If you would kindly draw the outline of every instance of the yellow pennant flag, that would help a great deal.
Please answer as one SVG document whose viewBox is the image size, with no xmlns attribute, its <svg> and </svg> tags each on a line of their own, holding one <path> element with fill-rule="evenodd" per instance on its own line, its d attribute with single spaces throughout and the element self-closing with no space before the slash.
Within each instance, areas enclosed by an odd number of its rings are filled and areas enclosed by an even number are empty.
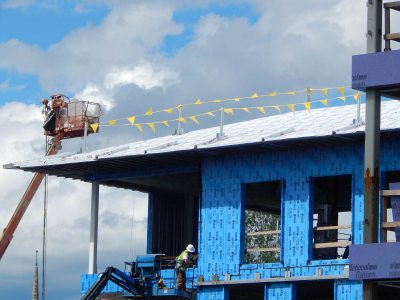
<svg viewBox="0 0 400 300">
<path fill-rule="evenodd" d="M 212 100 L 212 102 L 217 103 L 222 102 L 222 100 L 220 99 L 214 99 L 216 100 Z"/>
<path fill-rule="evenodd" d="M 169 122 L 167 121 L 163 121 L 161 122 L 164 126 L 169 127 Z"/>
<path fill-rule="evenodd" d="M 360 94 L 358 93 L 354 94 L 353 96 L 356 102 L 357 100 L 357 103 L 360 99 Z"/>
<path fill-rule="evenodd" d="M 136 127 L 142 132 L 143 132 L 143 129 L 141 124 L 135 124 Z"/>
<path fill-rule="evenodd" d="M 175 108 L 167 108 L 169 109 L 164 109 L 163 112 L 172 113 L 174 109 Z"/>
<path fill-rule="evenodd" d="M 328 96 L 328 88 L 325 88 L 321 89 L 322 93 L 326 96 Z"/>
<path fill-rule="evenodd" d="M 234 98 L 231 100 L 238 102 L 240 101 L 240 98 Z"/>
<path fill-rule="evenodd" d="M 215 114 L 212 112 L 208 112 L 204 114 L 214 117 L 215 117 Z"/>
<path fill-rule="evenodd" d="M 134 116 L 132 116 L 126 119 L 132 124 L 130 125 L 134 125 L 136 117 Z"/>
<path fill-rule="evenodd" d="M 271 106 L 279 112 L 281 112 L 280 107 L 281 106 Z"/>
<path fill-rule="evenodd" d="M 344 96 L 345 89 L 343 88 L 345 87 L 338 87 L 337 89 L 342 96 Z"/>
<path fill-rule="evenodd" d="M 229 108 L 226 108 L 222 110 L 224 111 L 224 112 L 231 115 L 234 115 L 233 109 Z"/>
<path fill-rule="evenodd" d="M 343 101 L 344 105 L 346 102 L 346 97 L 345 96 L 342 96 L 338 97 L 338 98 Z"/>
<path fill-rule="evenodd" d="M 181 118 L 176 119 L 179 121 L 177 122 L 184 123 L 185 123 L 186 125 L 187 121 L 186 119 L 181 117 Z"/>
<path fill-rule="evenodd" d="M 153 115 L 153 111 L 151 107 L 150 107 L 146 113 L 144 114 L 147 115 Z"/>
<path fill-rule="evenodd" d="M 264 107 L 257 107 L 258 111 L 259 111 L 263 114 L 265 114 L 266 113 Z"/>
<path fill-rule="evenodd" d="M 321 102 L 323 105 L 328 106 L 328 100 L 327 99 L 323 99 L 323 100 L 318 101 Z"/>
<path fill-rule="evenodd" d="M 249 97 L 251 98 L 258 98 L 259 97 L 257 93 L 255 93 L 251 96 Z"/>
<path fill-rule="evenodd" d="M 306 108 L 308 112 L 310 112 L 311 106 L 311 102 L 304 102 L 303 104 L 305 108 L 305 110 Z"/>
<path fill-rule="evenodd" d="M 153 123 L 147 123 L 148 127 L 151 129 L 152 129 L 153 132 L 155 132 L 155 124 Z"/>
<path fill-rule="evenodd" d="M 293 104 L 288 104 L 287 107 L 288 107 L 290 111 L 295 112 L 295 105 Z"/>
<path fill-rule="evenodd" d="M 200 99 L 197 99 L 194 104 L 199 105 L 203 103 Z"/>
<path fill-rule="evenodd" d="M 109 125 L 113 125 L 117 124 L 117 120 L 109 120 L 108 123 Z"/>
<path fill-rule="evenodd" d="M 250 113 L 250 112 L 249 108 L 239 108 L 242 110 L 248 113 Z"/>
<path fill-rule="evenodd" d="M 199 125 L 200 124 L 196 117 L 197 116 L 190 116 L 189 119 L 195 123 Z"/>
<path fill-rule="evenodd" d="M 91 129 L 92 127 L 93 133 L 96 133 L 98 129 L 99 125 L 99 123 L 93 123 L 95 124 L 90 124 Z"/>
<path fill-rule="evenodd" d="M 272 97 L 277 96 L 277 92 L 273 91 L 275 92 L 272 92 L 266 95 Z"/>
</svg>

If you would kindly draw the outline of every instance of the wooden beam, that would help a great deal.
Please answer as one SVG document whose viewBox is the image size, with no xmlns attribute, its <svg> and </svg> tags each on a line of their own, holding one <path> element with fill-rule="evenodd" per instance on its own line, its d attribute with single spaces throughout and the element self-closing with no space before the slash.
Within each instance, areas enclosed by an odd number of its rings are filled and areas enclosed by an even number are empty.
<svg viewBox="0 0 400 300">
<path fill-rule="evenodd" d="M 382 197 L 398 196 L 400 196 L 400 190 L 382 190 L 381 193 Z"/>
<path fill-rule="evenodd" d="M 400 227 L 400 221 L 396 221 L 392 222 L 382 222 L 382 228 L 391 228 Z"/>
<path fill-rule="evenodd" d="M 384 40 L 391 40 L 399 42 L 400 40 L 400 33 L 391 33 L 389 34 L 384 34 Z"/>
<path fill-rule="evenodd" d="M 333 248 L 342 247 L 346 247 L 352 244 L 351 241 L 342 241 L 340 242 L 334 242 L 322 243 L 318 243 L 314 244 L 313 248 L 315 249 L 326 248 Z"/>
<path fill-rule="evenodd" d="M 350 229 L 351 227 L 351 225 L 339 225 L 335 226 L 327 226 L 315 227 L 314 230 L 318 231 L 331 230 L 346 229 Z"/>
<path fill-rule="evenodd" d="M 254 232 L 250 232 L 245 235 L 249 236 L 254 236 L 265 235 L 276 234 L 280 234 L 280 230 L 272 230 L 270 231 L 264 231 Z"/>
<path fill-rule="evenodd" d="M 280 252 L 280 248 L 249 248 L 251 249 L 247 249 L 247 252 Z"/>
</svg>

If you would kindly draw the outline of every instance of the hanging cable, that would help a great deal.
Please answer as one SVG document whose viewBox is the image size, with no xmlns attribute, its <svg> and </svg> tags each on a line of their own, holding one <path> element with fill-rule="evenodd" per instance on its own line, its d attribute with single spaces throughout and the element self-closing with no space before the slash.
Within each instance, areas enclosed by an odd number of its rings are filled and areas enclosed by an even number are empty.
<svg viewBox="0 0 400 300">
<path fill-rule="evenodd" d="M 46 284 L 46 262 L 47 256 L 46 258 L 47 238 L 47 216 L 48 194 L 48 177 L 47 173 L 44 177 L 44 193 L 43 214 L 43 229 L 42 236 L 43 234 L 42 255 L 42 300 L 45 300 Z M 46 144 L 45 148 L 46 152 L 47 153 L 49 145 L 49 140 L 47 136 L 46 135 L 45 141 L 46 139 Z"/>
</svg>

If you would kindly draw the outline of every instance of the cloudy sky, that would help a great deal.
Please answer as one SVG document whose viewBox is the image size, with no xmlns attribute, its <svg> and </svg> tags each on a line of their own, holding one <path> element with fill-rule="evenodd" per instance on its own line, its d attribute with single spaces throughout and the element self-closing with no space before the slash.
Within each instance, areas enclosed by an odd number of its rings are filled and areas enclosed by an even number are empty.
<svg viewBox="0 0 400 300">
<path fill-rule="evenodd" d="M 69 96 L 101 103 L 104 111 L 103 121 L 143 114 L 151 107 L 155 110 L 168 108 L 200 99 L 204 100 L 239 97 L 259 93 L 302 90 L 308 87 L 320 88 L 350 85 L 351 55 L 365 52 L 366 12 L 365 0 L 321 0 L 298 1 L 233 0 L 151 1 L 129 0 L 2 0 L 0 5 L 0 129 L 2 140 L 1 164 L 43 156 L 44 147 L 40 100 L 54 93 L 62 93 Z M 49 190 L 47 262 L 47 299 L 79 299 L 80 275 L 87 272 L 90 204 L 90 184 L 49 177 Z M 147 196 L 136 192 L 101 187 L 99 229 L 99 271 L 112 264 L 118 267 L 131 256 L 144 253 L 147 210 Z M 0 264 L 0 290 L 2 299 L 27 299 L 31 296 L 35 250 L 42 254 L 43 189 L 40 189 L 29 208 Z M 5 227 L 32 175 L 18 171 L 0 169 L 0 227 Z M 169 128 L 157 127 L 155 133 L 145 127 L 143 134 L 134 127 L 122 126 L 101 127 L 99 133 L 89 138 L 88 147 L 94 149 L 172 133 L 174 124 Z M 200 124 L 183 125 L 185 131 L 218 124 L 218 119 L 200 119 Z M 63 151 L 78 151 L 81 140 L 63 142 Z M 275 98 L 276 103 L 303 102 L 305 96 L 295 96 L 300 98 Z M 226 121 L 233 122 L 245 118 L 239 114 Z"/>
</svg>

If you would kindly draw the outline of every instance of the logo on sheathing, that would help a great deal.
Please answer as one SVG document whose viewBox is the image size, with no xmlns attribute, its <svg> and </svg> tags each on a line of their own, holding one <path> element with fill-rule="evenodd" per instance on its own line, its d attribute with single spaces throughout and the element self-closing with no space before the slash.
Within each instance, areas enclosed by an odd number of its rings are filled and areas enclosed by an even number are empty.
<svg viewBox="0 0 400 300">
<path fill-rule="evenodd" d="M 358 73 L 352 76 L 352 81 L 356 81 L 365 80 L 367 79 L 367 75 L 365 74 L 360 74 Z"/>
</svg>

